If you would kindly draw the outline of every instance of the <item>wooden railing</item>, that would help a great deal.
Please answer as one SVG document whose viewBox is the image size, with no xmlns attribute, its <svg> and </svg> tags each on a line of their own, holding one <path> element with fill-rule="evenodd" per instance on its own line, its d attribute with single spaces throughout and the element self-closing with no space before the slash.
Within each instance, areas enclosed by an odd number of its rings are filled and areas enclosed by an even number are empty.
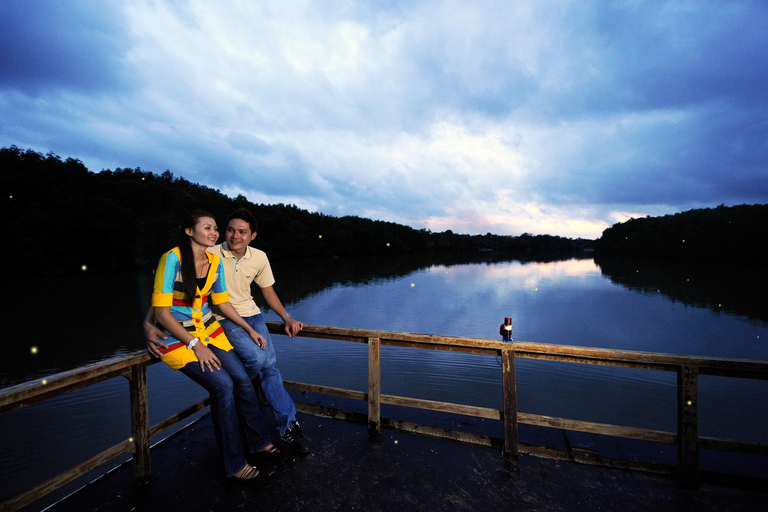
<svg viewBox="0 0 768 512">
<path fill-rule="evenodd" d="M 604 458 L 593 452 L 571 448 L 568 453 L 545 447 L 519 444 L 518 423 L 676 445 L 678 453 L 677 473 L 680 484 L 686 488 L 697 489 L 699 485 L 699 453 L 702 448 L 768 456 L 768 445 L 763 444 L 698 436 L 698 375 L 709 375 L 768 380 L 768 362 L 762 361 L 699 357 L 523 342 L 508 343 L 492 340 L 306 325 L 299 335 L 315 338 L 328 338 L 369 344 L 368 393 L 289 382 L 285 386 L 302 391 L 328 394 L 368 401 L 368 429 L 375 435 L 383 426 L 484 445 L 495 446 L 496 440 L 477 434 L 381 419 L 380 404 L 389 404 L 501 420 L 504 426 L 503 452 L 506 457 L 516 458 L 523 453 L 619 468 L 666 472 L 671 471 L 657 464 Z M 677 406 L 678 430 L 672 432 L 551 417 L 518 412 L 515 371 L 515 358 L 521 358 L 675 372 L 677 376 Z M 381 394 L 380 349 L 382 345 L 463 352 L 502 356 L 503 406 L 502 410 Z M 317 407 L 301 404 L 301 412 L 326 414 L 349 419 L 351 414 L 344 411 L 318 411 Z M 269 323 L 270 332 L 279 333 L 280 323 Z"/>
<path fill-rule="evenodd" d="M 768 445 L 763 444 L 698 436 L 698 375 L 709 375 L 768 380 L 768 362 L 761 361 L 698 357 L 522 342 L 509 343 L 492 340 L 310 325 L 305 325 L 299 336 L 364 343 L 368 345 L 368 389 L 359 391 L 285 381 L 286 387 L 302 391 L 367 401 L 367 416 L 339 409 L 297 402 L 299 412 L 367 423 L 370 435 L 377 435 L 383 427 L 489 446 L 501 446 L 505 457 L 515 459 L 522 453 L 612 467 L 653 471 L 665 471 L 654 464 L 605 458 L 593 452 L 572 449 L 567 453 L 546 447 L 521 444 L 518 439 L 518 423 L 676 445 L 678 453 L 677 475 L 682 487 L 696 489 L 699 485 L 699 449 L 721 450 L 768 456 Z M 678 431 L 672 432 L 551 417 L 518 412 L 515 371 L 515 358 L 522 358 L 676 372 Z M 147 481 L 151 474 L 149 447 L 151 437 L 205 407 L 209 401 L 203 400 L 153 426 L 149 426 L 146 369 L 153 362 L 144 350 L 0 391 L 0 414 L 115 377 L 122 376 L 128 378 L 130 390 L 132 437 L 106 450 L 71 469 L 0 505 L 0 510 L 12 510 L 27 505 L 124 452 L 133 454 L 134 476 L 138 483 Z M 394 346 L 500 356 L 502 365 L 503 408 L 497 409 L 381 394 L 381 346 Z M 482 435 L 381 417 L 382 403 L 503 421 L 504 439 L 495 439 Z M 280 323 L 267 322 L 271 333 L 282 334 Z"/>
</svg>

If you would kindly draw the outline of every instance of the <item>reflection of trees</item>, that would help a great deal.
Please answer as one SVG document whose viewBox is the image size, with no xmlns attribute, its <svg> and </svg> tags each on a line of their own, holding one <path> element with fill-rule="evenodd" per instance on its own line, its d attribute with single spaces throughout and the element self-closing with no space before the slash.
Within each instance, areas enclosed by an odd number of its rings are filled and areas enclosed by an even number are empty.
<svg viewBox="0 0 768 512">
<path fill-rule="evenodd" d="M 270 262 L 277 282 L 275 286 L 283 302 L 294 303 L 316 294 L 327 288 L 338 284 L 347 285 L 363 285 L 382 280 L 392 279 L 408 275 L 418 270 L 440 265 L 449 266 L 472 264 L 491 264 L 508 261 L 520 261 L 524 263 L 542 263 L 572 259 L 572 256 L 559 253 L 525 253 L 524 258 L 507 256 L 493 253 L 440 253 L 436 254 L 424 253 L 366 257 L 345 257 L 318 259 L 283 259 L 270 257 Z M 254 290 L 254 297 L 260 299 L 260 294 Z"/>
<path fill-rule="evenodd" d="M 768 286 L 768 275 L 763 267 L 695 262 L 681 262 L 650 259 L 597 257 L 595 260 L 602 272 L 614 282 L 632 290 L 648 293 L 661 293 L 672 300 L 688 305 L 741 316 L 768 322 L 768 299 L 765 291 Z"/>
</svg>

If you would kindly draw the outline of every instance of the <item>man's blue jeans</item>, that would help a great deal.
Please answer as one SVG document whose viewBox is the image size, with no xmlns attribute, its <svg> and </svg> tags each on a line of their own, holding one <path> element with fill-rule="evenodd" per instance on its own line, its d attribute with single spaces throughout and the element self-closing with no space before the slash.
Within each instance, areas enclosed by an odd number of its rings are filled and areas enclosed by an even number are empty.
<svg viewBox="0 0 768 512">
<path fill-rule="evenodd" d="M 276 366 L 276 357 L 273 344 L 262 314 L 243 318 L 249 325 L 267 340 L 266 349 L 259 348 L 245 330 L 228 320 L 224 320 L 220 322 L 224 329 L 227 337 L 237 353 L 250 379 L 256 379 L 257 377 L 269 406 L 273 412 L 279 433 L 282 434 L 288 427 L 291 422 L 296 420 L 296 407 L 284 387 L 281 375 Z"/>
<path fill-rule="evenodd" d="M 190 362 L 179 370 L 207 390 L 211 399 L 211 416 L 218 445 L 223 457 L 226 475 L 231 477 L 247 464 L 239 430 L 242 426 L 243 439 L 248 445 L 249 452 L 259 451 L 271 444 L 269 428 L 260 410 L 257 397 L 250 380 L 234 350 L 226 352 L 212 345 L 208 346 L 221 362 L 221 370 L 201 371 L 199 362 Z"/>
</svg>

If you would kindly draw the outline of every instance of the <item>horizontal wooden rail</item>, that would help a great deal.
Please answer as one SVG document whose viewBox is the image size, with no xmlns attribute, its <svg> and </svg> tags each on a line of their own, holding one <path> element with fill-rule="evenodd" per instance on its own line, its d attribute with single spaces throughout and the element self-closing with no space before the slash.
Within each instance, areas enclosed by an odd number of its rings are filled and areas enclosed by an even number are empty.
<svg viewBox="0 0 768 512">
<path fill-rule="evenodd" d="M 519 341 L 512 343 L 485 339 L 422 334 L 352 328 L 332 327 L 306 324 L 298 336 L 323 339 L 331 339 L 364 343 L 370 338 L 378 338 L 382 345 L 395 346 L 406 346 L 425 349 L 463 351 L 474 351 L 484 354 L 500 354 L 502 350 L 511 348 L 519 358 L 543 359 L 555 361 L 663 370 L 672 371 L 683 365 L 699 367 L 701 374 L 768 380 L 768 362 L 755 360 L 692 356 L 613 349 L 597 348 Z M 284 334 L 281 322 L 266 322 L 271 333 Z"/>
</svg>

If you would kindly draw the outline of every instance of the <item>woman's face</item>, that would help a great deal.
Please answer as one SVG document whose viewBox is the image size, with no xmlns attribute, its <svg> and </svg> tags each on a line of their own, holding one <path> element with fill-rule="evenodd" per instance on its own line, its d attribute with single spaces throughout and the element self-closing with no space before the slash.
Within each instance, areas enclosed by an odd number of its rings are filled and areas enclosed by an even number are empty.
<svg viewBox="0 0 768 512">
<path fill-rule="evenodd" d="M 195 228 L 187 228 L 186 232 L 190 237 L 190 241 L 193 245 L 197 244 L 206 247 L 213 247 L 218 240 L 219 234 L 215 219 L 211 217 L 200 217 L 194 227 Z"/>
</svg>

